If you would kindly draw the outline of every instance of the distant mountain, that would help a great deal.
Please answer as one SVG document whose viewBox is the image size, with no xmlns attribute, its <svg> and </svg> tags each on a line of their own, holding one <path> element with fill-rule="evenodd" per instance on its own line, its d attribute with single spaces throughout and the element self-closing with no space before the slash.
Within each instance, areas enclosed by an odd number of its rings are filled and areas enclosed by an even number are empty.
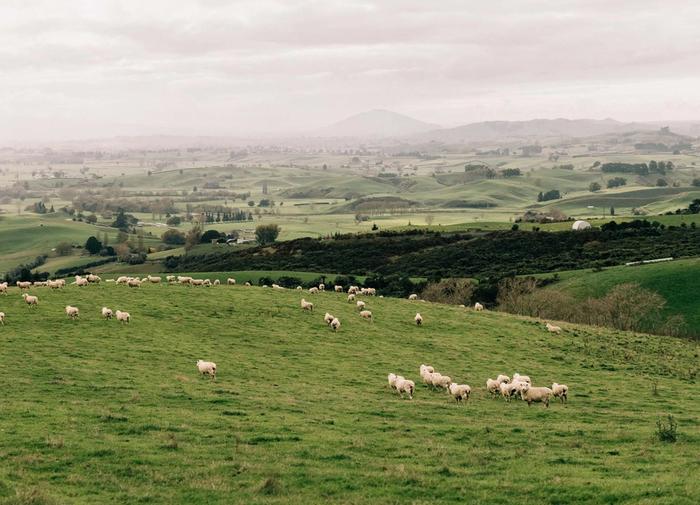
<svg viewBox="0 0 700 505">
<path fill-rule="evenodd" d="M 438 129 L 439 125 L 427 123 L 392 111 L 377 109 L 356 114 L 312 133 L 321 137 L 349 137 L 366 138 L 389 137 L 403 137 Z"/>
<path fill-rule="evenodd" d="M 646 123 L 625 123 L 610 119 L 599 120 L 587 119 L 578 119 L 574 120 L 559 118 L 557 119 L 536 119 L 524 121 L 492 121 L 473 123 L 453 128 L 436 130 L 422 134 L 415 135 L 416 139 L 454 144 L 477 142 L 522 140 L 559 137 L 578 138 L 613 133 L 618 133 L 642 130 L 659 130 L 657 125 Z"/>
</svg>

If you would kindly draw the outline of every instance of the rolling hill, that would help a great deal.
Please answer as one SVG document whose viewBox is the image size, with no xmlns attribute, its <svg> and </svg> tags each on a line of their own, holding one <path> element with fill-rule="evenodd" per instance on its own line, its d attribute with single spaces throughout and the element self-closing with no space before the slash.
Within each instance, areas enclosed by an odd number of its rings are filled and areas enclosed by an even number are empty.
<svg viewBox="0 0 700 505">
<path fill-rule="evenodd" d="M 386 110 L 376 109 L 354 115 L 314 132 L 315 135 L 323 137 L 357 137 L 361 138 L 378 137 L 402 137 L 439 128 L 439 126 L 421 121 L 402 114 Z"/>
</svg>

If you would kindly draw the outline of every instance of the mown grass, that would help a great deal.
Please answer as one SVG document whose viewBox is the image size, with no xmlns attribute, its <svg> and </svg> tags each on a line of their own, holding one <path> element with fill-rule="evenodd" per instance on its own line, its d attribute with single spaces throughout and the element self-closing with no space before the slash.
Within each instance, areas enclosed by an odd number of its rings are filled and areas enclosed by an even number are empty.
<svg viewBox="0 0 700 505">
<path fill-rule="evenodd" d="M 304 295 L 317 305 L 314 314 L 299 310 L 300 293 L 242 286 L 202 288 L 151 285 L 138 289 L 106 284 L 53 292 L 37 289 L 41 304 L 35 309 L 25 307 L 16 289 L 0 300 L 0 309 L 7 314 L 7 325 L 0 328 L 0 377 L 3 394 L 0 415 L 0 504 L 21 503 L 380 503 L 535 503 L 607 503 L 696 504 L 700 498 L 700 481 L 696 480 L 700 436 L 697 344 L 685 340 L 569 326 L 561 336 L 549 335 L 534 321 L 491 312 L 477 313 L 447 306 L 403 300 L 368 298 L 376 322 L 363 321 L 342 294 Z M 549 408 L 489 399 L 481 386 L 487 377 L 516 371 L 529 374 L 539 386 L 561 381 L 570 385 L 570 403 Z M 401 400 L 388 390 L 385 377 L 390 370 L 417 381 L 422 361 L 474 388 L 473 399 L 458 406 L 444 393 L 433 392 L 419 384 L 413 401 Z M 679 440 L 671 445 L 655 439 L 656 421 L 669 413 L 677 420 Z M 129 326 L 99 319 L 101 306 L 130 311 L 133 321 Z M 194 364 L 199 358 L 217 361 L 219 373 L 215 382 L 198 376 Z M 334 335 L 321 320 L 326 310 L 342 319 L 341 331 Z M 68 321 L 62 309 L 68 303 L 81 308 L 80 321 Z M 426 318 L 423 328 L 412 324 L 416 310 Z"/>
</svg>

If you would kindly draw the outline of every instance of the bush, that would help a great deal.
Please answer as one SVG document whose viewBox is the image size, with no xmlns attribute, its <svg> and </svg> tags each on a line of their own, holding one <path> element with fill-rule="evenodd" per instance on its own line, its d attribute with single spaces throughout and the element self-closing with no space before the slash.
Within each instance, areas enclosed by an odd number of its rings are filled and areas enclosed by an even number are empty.
<svg viewBox="0 0 700 505">
<path fill-rule="evenodd" d="M 668 422 L 667 423 L 658 418 L 657 423 L 656 421 L 657 428 L 655 432 L 656 437 L 662 442 L 673 443 L 677 442 L 677 423 L 673 417 L 670 413 L 667 417 Z"/>
<path fill-rule="evenodd" d="M 169 226 L 177 226 L 181 224 L 182 223 L 182 219 L 178 216 L 171 216 L 166 220 L 166 224 Z"/>
<path fill-rule="evenodd" d="M 281 230 L 281 228 L 276 224 L 271 224 L 267 225 L 259 225 L 256 227 L 255 236 L 257 241 L 259 245 L 266 245 L 274 243 L 277 239 Z"/>
<path fill-rule="evenodd" d="M 170 229 L 162 234 L 161 239 L 165 244 L 174 245 L 181 245 L 185 244 L 185 234 L 177 230 L 173 229 Z"/>
<path fill-rule="evenodd" d="M 607 181 L 607 188 L 611 188 L 620 187 L 626 185 L 627 181 L 625 178 L 620 177 L 616 177 Z"/>
<path fill-rule="evenodd" d="M 459 305 L 470 305 L 475 288 L 475 284 L 469 279 L 449 278 L 434 282 L 428 283 L 421 293 L 421 298 L 432 302 Z"/>
<path fill-rule="evenodd" d="M 602 189 L 601 185 L 597 182 L 591 182 L 589 186 L 589 191 L 592 192 L 596 192 L 601 190 Z"/>
<path fill-rule="evenodd" d="M 67 242 L 61 242 L 55 246 L 55 251 L 58 256 L 68 256 L 72 254 L 72 248 L 73 250 L 72 244 L 71 244 Z"/>
<path fill-rule="evenodd" d="M 209 230 L 208 230 L 201 235 L 200 242 L 203 243 L 209 243 L 213 240 L 217 240 L 218 241 L 224 235 L 218 231 L 213 229 Z"/>
</svg>

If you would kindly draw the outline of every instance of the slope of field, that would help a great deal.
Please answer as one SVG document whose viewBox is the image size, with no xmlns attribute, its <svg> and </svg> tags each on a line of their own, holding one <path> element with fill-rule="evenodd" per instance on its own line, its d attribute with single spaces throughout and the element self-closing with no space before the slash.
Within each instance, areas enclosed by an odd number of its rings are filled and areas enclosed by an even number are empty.
<svg viewBox="0 0 700 505">
<path fill-rule="evenodd" d="M 683 314 L 690 329 L 696 334 L 700 335 L 700 258 L 693 258 L 664 263 L 630 266 L 622 266 L 609 268 L 602 271 L 578 270 L 561 272 L 557 274 L 562 281 L 550 285 L 559 288 L 565 288 L 580 298 L 602 296 L 613 287 L 622 283 L 635 282 L 662 295 L 667 300 L 666 314 Z"/>
<path fill-rule="evenodd" d="M 363 321 L 342 294 L 327 293 L 311 297 L 317 308 L 313 313 L 301 312 L 298 292 L 224 286 L 208 289 L 153 285 L 136 289 L 104 284 L 53 292 L 37 290 L 41 302 L 35 310 L 24 306 L 15 287 L 0 302 L 8 323 L 0 329 L 0 378 L 3 395 L 0 434 L 0 503 L 205 503 L 210 504 L 257 503 L 477 503 L 488 504 L 597 503 L 696 504 L 700 499 L 700 481 L 689 477 L 697 468 L 700 434 L 697 344 L 688 341 L 566 325 L 562 336 L 549 335 L 536 322 L 496 313 L 472 313 L 452 307 L 403 300 L 368 298 L 376 322 Z M 549 407 L 490 399 L 483 389 L 485 378 L 517 371 L 530 374 L 537 386 L 566 381 L 571 389 L 569 404 Z M 418 380 L 418 367 L 423 361 L 475 390 L 467 405 L 457 405 L 446 393 L 428 390 Z M 386 373 L 397 372 L 418 382 L 414 400 L 401 400 L 387 388 Z M 655 437 L 656 421 L 669 413 L 678 420 L 678 443 L 662 443 Z M 129 326 L 99 319 L 102 305 L 130 311 L 133 320 Z M 195 360 L 216 360 L 219 374 L 215 381 L 197 376 Z M 342 320 L 340 332 L 333 334 L 321 319 L 327 310 Z M 62 311 L 67 303 L 80 307 L 80 321 L 69 321 Z M 425 326 L 415 327 L 412 316 L 420 309 Z"/>
</svg>

